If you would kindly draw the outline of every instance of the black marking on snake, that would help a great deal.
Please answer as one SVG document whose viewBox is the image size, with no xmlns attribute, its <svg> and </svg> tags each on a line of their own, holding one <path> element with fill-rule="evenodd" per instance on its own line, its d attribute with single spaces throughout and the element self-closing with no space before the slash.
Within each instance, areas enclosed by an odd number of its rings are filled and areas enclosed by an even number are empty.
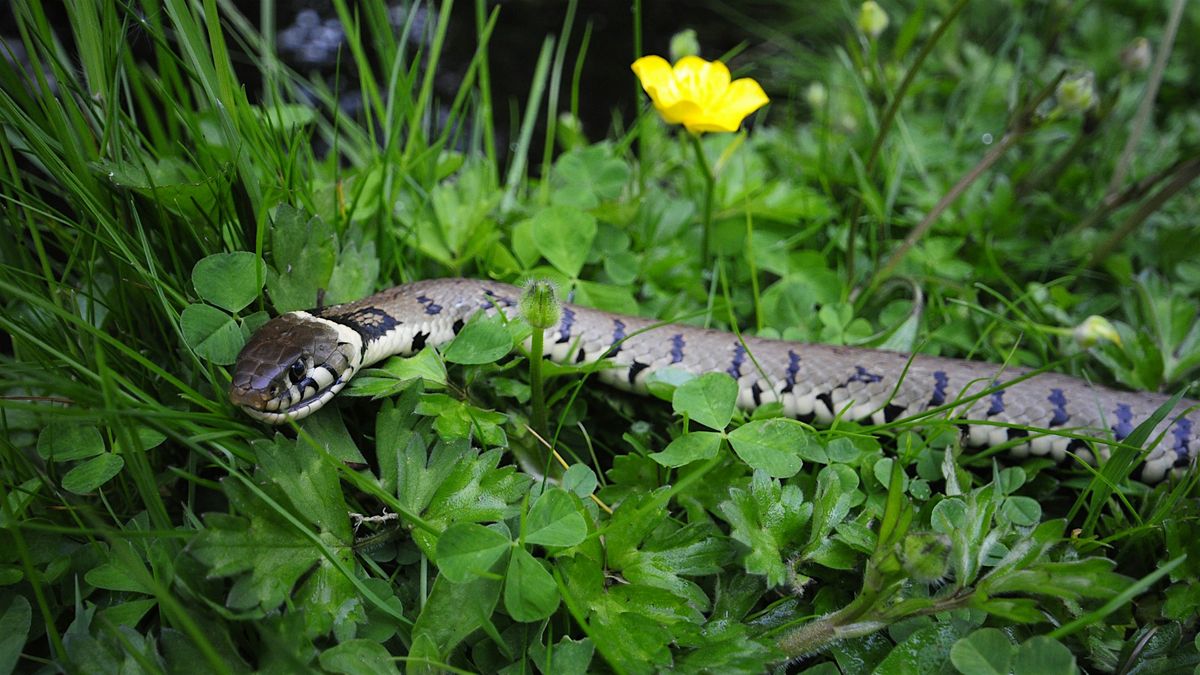
<svg viewBox="0 0 1200 675">
<path fill-rule="evenodd" d="M 684 352 L 685 340 L 683 334 L 675 334 L 671 339 L 672 346 L 671 353 L 671 364 L 675 364 L 681 362 L 684 356 Z"/>
<path fill-rule="evenodd" d="M 1048 425 L 1051 429 L 1064 425 L 1071 419 L 1066 409 L 1067 401 L 1062 389 L 1054 388 L 1047 399 L 1054 406 L 1053 411 L 1053 416 Z"/>
<path fill-rule="evenodd" d="M 330 376 L 332 381 L 336 381 L 338 377 L 337 372 L 330 366 L 323 363 L 316 366 L 326 371 Z M 345 344 L 344 342 L 339 344 Z"/>
<path fill-rule="evenodd" d="M 586 357 L 586 352 L 582 347 L 578 349 L 575 359 L 575 363 L 582 363 Z"/>
<path fill-rule="evenodd" d="M 430 334 L 429 332 L 418 332 L 412 337 L 411 351 L 415 353 L 423 349 Z"/>
<path fill-rule="evenodd" d="M 800 356 L 790 349 L 788 352 L 789 362 L 786 373 L 785 381 L 785 385 L 781 392 L 784 393 L 790 393 L 793 389 L 796 383 L 800 361 Z"/>
<path fill-rule="evenodd" d="M 816 416 L 815 411 L 809 413 L 796 415 L 795 418 L 797 420 L 810 425 L 816 420 Z"/>
<path fill-rule="evenodd" d="M 744 348 L 740 342 L 734 344 L 732 361 L 730 366 L 725 371 L 735 379 L 741 378 L 741 367 L 745 360 L 746 353 Z"/>
<path fill-rule="evenodd" d="M 986 413 L 988 417 L 1003 413 L 1005 409 L 1005 405 L 1003 399 L 1005 391 L 1001 390 L 993 393 L 990 397 L 990 406 Z"/>
<path fill-rule="evenodd" d="M 1191 435 L 1193 426 L 1191 421 L 1182 417 L 1175 423 L 1172 433 L 1174 441 L 1171 449 L 1176 453 L 1175 468 L 1181 468 L 1187 466 L 1191 460 L 1189 442 Z"/>
<path fill-rule="evenodd" d="M 1027 429 L 1009 428 L 1007 431 L 1007 440 L 1012 441 L 1021 438 L 1025 438 L 1029 437 L 1029 433 Z"/>
<path fill-rule="evenodd" d="M 862 366 L 856 366 L 856 374 L 852 376 L 847 380 L 847 385 L 851 382 L 860 382 L 866 384 L 874 383 L 882 381 L 882 376 L 877 374 L 872 373 Z"/>
<path fill-rule="evenodd" d="M 927 406 L 927 407 L 932 408 L 945 404 L 946 390 L 949 384 L 949 379 L 945 371 L 934 371 L 933 375 L 935 382 L 934 392 Z"/>
<path fill-rule="evenodd" d="M 755 406 L 761 406 L 762 402 L 761 397 L 763 391 L 758 381 L 756 381 L 752 386 L 750 391 L 752 396 L 753 400 Z"/>
<path fill-rule="evenodd" d="M 451 328 L 454 335 L 458 335 L 464 327 L 464 323 L 463 319 L 459 318 L 453 324 Z"/>
<path fill-rule="evenodd" d="M 515 302 L 510 298 L 496 294 L 495 292 L 489 289 L 485 289 L 484 292 L 488 299 L 483 302 L 482 306 L 485 308 L 495 305 L 496 306 L 501 306 L 506 308 L 514 306 Z"/>
<path fill-rule="evenodd" d="M 346 314 L 325 316 L 321 312 L 315 315 L 344 325 L 356 331 L 363 337 L 364 349 L 367 343 L 381 337 L 400 325 L 402 321 L 398 320 L 380 308 L 374 307 L 363 307 Z"/>
<path fill-rule="evenodd" d="M 635 360 L 631 364 L 628 371 L 628 381 L 631 386 L 634 386 L 637 375 L 644 370 L 649 367 L 649 364 L 643 363 Z"/>
<path fill-rule="evenodd" d="M 906 409 L 904 406 L 888 403 L 883 410 L 884 418 L 886 423 L 891 423 L 900 417 Z"/>
<path fill-rule="evenodd" d="M 1131 434 L 1133 430 L 1133 414 L 1130 406 L 1121 402 L 1113 412 L 1117 422 L 1111 429 L 1117 442 L 1123 440 Z"/>
<path fill-rule="evenodd" d="M 816 395 L 816 399 L 826 404 L 830 416 L 836 416 L 836 411 L 833 400 L 832 392 L 827 392 Z"/>
<path fill-rule="evenodd" d="M 560 337 L 556 340 L 556 344 L 565 344 L 569 342 L 571 337 L 571 332 L 576 314 L 570 308 L 564 307 L 562 310 L 562 316 L 559 327 L 559 331 Z"/>
<path fill-rule="evenodd" d="M 616 356 L 621 350 L 621 341 L 625 339 L 626 335 L 625 331 L 626 327 L 625 323 L 618 319 L 613 319 L 613 327 L 612 340 L 607 357 L 611 358 Z"/>
<path fill-rule="evenodd" d="M 426 314 L 431 315 L 437 315 L 442 311 L 443 307 L 437 304 L 430 298 L 424 295 L 419 295 L 416 299 L 418 303 L 424 306 Z"/>
<path fill-rule="evenodd" d="M 1090 448 L 1087 442 L 1081 439 L 1076 438 L 1071 440 L 1066 447 L 1066 452 L 1071 453 L 1077 453 L 1081 451 L 1090 451 Z"/>
</svg>

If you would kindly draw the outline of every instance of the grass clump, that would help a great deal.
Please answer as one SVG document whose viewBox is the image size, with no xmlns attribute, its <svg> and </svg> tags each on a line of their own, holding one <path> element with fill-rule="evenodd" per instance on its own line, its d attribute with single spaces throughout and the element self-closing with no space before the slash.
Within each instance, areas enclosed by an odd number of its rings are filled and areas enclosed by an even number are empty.
<svg viewBox="0 0 1200 675">
<path fill-rule="evenodd" d="M 437 90 L 452 3 L 390 14 L 384 3 L 333 4 L 346 36 L 336 84 L 294 73 L 277 58 L 272 40 L 226 2 L 67 5 L 67 21 L 53 24 L 39 0 L 12 5 L 22 62 L 0 62 L 0 428 L 0 670 L 215 670 L 648 672 L 668 669 L 755 673 L 787 663 L 798 672 L 1138 672 L 1196 668 L 1198 560 L 1195 475 L 1150 488 L 1129 480 L 1135 450 L 1150 443 L 1151 424 L 1134 432 L 1121 459 L 1100 471 L 963 450 L 949 421 L 811 429 L 767 406 L 751 415 L 735 411 L 736 388 L 721 374 L 655 385 L 663 403 L 602 390 L 582 371 L 540 363 L 531 388 L 518 349 L 528 330 L 521 321 L 473 322 L 449 348 L 382 363 L 298 429 L 264 429 L 227 403 L 228 367 L 249 335 L 273 313 L 354 299 L 396 283 L 439 276 L 552 280 L 578 304 L 789 339 L 910 350 L 1055 368 L 1127 387 L 1182 392 L 1200 371 L 1196 205 L 1195 44 L 1171 41 L 1183 16 L 1150 3 L 1027 7 L 890 5 L 811 18 L 781 4 L 770 25 L 732 16 L 757 32 L 731 62 L 760 80 L 774 100 L 749 131 L 691 136 L 666 127 L 651 110 L 608 131 L 577 126 L 590 26 L 570 6 L 532 64 L 508 151 L 497 135 L 489 52 L 499 32 L 521 30 L 481 1 L 472 6 L 477 47 L 450 96 Z M 1088 350 L 1071 337 L 1094 314 L 1111 322 Z M 342 111 L 338 91 L 360 96 L 361 111 Z M 801 44 L 806 19 L 821 29 Z"/>
</svg>

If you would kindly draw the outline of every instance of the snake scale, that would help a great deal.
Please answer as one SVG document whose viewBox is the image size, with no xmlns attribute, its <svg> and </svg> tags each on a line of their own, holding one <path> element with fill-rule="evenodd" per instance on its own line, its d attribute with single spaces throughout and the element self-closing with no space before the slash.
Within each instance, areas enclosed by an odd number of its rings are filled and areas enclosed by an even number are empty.
<svg viewBox="0 0 1200 675">
<path fill-rule="evenodd" d="M 1014 455 L 1049 455 L 1060 461 L 1072 454 L 1090 462 L 1108 457 L 1110 442 L 1123 440 L 1140 423 L 1170 399 L 1162 394 L 1119 391 L 1048 371 L 1021 380 L 1030 370 L 980 362 L 868 349 L 771 340 L 617 314 L 564 303 L 559 324 L 545 331 L 546 356 L 558 362 L 587 364 L 606 358 L 611 364 L 597 372 L 602 381 L 625 390 L 644 391 L 647 375 L 670 366 L 692 374 L 726 372 L 738 382 L 738 406 L 747 409 L 778 400 L 788 416 L 827 425 L 837 418 L 881 424 L 934 409 L 947 418 L 968 420 L 966 438 L 975 447 L 1011 443 Z M 520 288 L 488 281 L 448 278 L 401 285 L 354 302 L 307 311 L 287 312 L 269 321 L 253 335 L 237 359 L 230 392 L 231 400 L 253 417 L 274 425 L 309 415 L 330 400 L 358 371 L 391 355 L 405 355 L 449 342 L 471 317 L 481 312 L 515 314 Z M 1156 429 L 1139 477 L 1151 483 L 1187 469 L 1200 449 L 1200 403 L 1183 399 Z M 1016 425 L 1045 431 L 1032 434 Z"/>
</svg>

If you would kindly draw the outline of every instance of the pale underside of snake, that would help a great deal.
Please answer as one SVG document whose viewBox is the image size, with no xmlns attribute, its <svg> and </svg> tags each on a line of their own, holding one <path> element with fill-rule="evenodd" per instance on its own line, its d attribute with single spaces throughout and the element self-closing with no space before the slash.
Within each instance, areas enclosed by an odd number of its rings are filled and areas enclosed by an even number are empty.
<svg viewBox="0 0 1200 675">
<path fill-rule="evenodd" d="M 882 424 L 934 410 L 942 418 L 965 422 L 967 443 L 976 446 L 1010 445 L 1015 456 L 1048 455 L 1061 462 L 1071 455 L 1092 463 L 1111 454 L 1110 444 L 1127 438 L 1135 427 L 1170 400 L 1157 393 L 1118 391 L 1058 373 L 1043 372 L 1027 377 L 1030 370 L 988 363 L 877 350 L 771 340 L 623 315 L 566 304 L 557 325 L 545 331 L 546 357 L 561 363 L 590 364 L 604 359 L 596 374 L 605 384 L 641 393 L 650 374 L 670 367 L 693 375 L 725 371 L 738 382 L 738 405 L 746 410 L 779 400 L 786 415 L 827 426 L 836 419 Z M 449 342 L 478 313 L 516 315 L 520 288 L 494 282 L 452 278 L 423 281 L 395 287 L 355 302 L 279 315 L 256 332 L 237 358 L 230 394 L 232 401 L 251 416 L 273 425 L 307 416 L 325 404 L 360 370 L 392 355 L 407 355 Z M 1149 439 L 1139 478 L 1149 483 L 1188 469 L 1200 448 L 1200 403 L 1182 399 L 1157 427 Z"/>
</svg>

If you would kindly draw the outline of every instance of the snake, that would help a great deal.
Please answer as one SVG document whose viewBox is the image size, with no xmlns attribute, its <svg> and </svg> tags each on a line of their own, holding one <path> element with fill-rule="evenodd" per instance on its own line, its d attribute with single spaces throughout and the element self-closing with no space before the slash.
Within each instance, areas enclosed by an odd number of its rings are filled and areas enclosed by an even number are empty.
<svg viewBox="0 0 1200 675">
<path fill-rule="evenodd" d="M 562 302 L 558 321 L 544 330 L 544 358 L 563 364 L 598 364 L 596 375 L 602 382 L 627 391 L 646 393 L 648 377 L 672 368 L 688 377 L 723 371 L 737 382 L 737 407 L 747 411 L 778 401 L 787 417 L 827 426 L 841 420 L 879 425 L 933 415 L 962 424 L 965 443 L 977 447 L 1005 447 L 1016 457 L 1049 456 L 1060 463 L 1074 457 L 1095 466 L 1147 419 L 1173 399 L 1161 393 L 1118 390 L 1056 372 L 977 361 L 866 348 L 775 340 L 609 312 Z M 328 403 L 358 372 L 390 356 L 404 356 L 449 344 L 476 315 L 516 317 L 522 288 L 494 281 L 443 277 L 400 285 L 353 302 L 279 314 L 253 333 L 235 361 L 229 394 L 231 402 L 256 419 L 275 426 L 304 418 Z M 1149 484 L 1186 472 L 1200 450 L 1200 402 L 1181 398 L 1156 425 L 1141 454 L 1140 479 Z"/>
</svg>

